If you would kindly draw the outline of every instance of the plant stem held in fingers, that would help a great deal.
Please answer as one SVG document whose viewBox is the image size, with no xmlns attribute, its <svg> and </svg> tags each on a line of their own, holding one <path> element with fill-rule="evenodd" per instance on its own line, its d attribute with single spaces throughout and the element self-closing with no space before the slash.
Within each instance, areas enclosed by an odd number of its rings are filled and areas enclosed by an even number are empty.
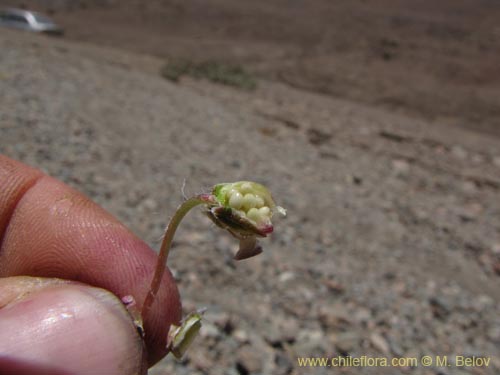
<svg viewBox="0 0 500 375">
<path fill-rule="evenodd" d="M 202 194 L 186 200 L 179 206 L 167 226 L 162 242 L 154 274 L 149 291 L 144 302 L 142 309 L 142 319 L 145 320 L 150 309 L 153 303 L 161 283 L 162 278 L 166 267 L 166 264 L 172 242 L 177 228 L 184 217 L 191 209 L 201 204 L 209 204 L 213 196 L 206 194 Z"/>
<path fill-rule="evenodd" d="M 160 249 L 157 263 L 149 291 L 144 301 L 141 312 L 142 320 L 146 320 L 158 292 L 165 269 L 169 252 L 176 229 L 186 214 L 193 208 L 199 205 L 204 205 L 206 215 L 218 226 L 226 230 L 232 235 L 239 240 L 239 249 L 234 258 L 240 260 L 249 258 L 262 252 L 262 249 L 256 237 L 265 237 L 274 231 L 271 221 L 272 214 L 276 211 L 283 215 L 287 214 L 284 209 L 275 205 L 270 193 L 264 186 L 254 182 L 242 181 L 233 183 L 224 183 L 215 185 L 210 194 L 200 194 L 184 201 L 177 209 L 167 226 Z M 167 339 L 167 348 L 177 357 L 181 357 L 195 338 L 201 326 L 201 313 L 195 312 L 188 315 L 179 326 L 171 325 Z"/>
</svg>

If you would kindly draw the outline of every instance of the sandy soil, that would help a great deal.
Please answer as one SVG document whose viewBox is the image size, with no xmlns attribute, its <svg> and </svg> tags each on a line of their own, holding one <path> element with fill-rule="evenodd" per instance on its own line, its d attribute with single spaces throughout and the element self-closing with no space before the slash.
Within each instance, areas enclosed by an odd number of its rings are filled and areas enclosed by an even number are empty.
<svg viewBox="0 0 500 375">
<path fill-rule="evenodd" d="M 23 4 L 51 12 L 57 20 L 67 28 L 67 38 L 122 48 L 166 58 L 181 57 L 196 60 L 212 59 L 237 62 L 263 77 L 296 87 L 415 115 L 440 125 L 462 126 L 496 135 L 500 134 L 500 28 L 500 4 L 494 0 L 418 0 L 410 3 L 391 0 L 363 1 L 341 0 L 303 0 L 243 1 L 221 0 L 208 2 L 201 0 L 126 1 L 59 0 L 27 1 Z M 20 5 L 20 0 L 0 0 L 0 4 Z"/>
</svg>

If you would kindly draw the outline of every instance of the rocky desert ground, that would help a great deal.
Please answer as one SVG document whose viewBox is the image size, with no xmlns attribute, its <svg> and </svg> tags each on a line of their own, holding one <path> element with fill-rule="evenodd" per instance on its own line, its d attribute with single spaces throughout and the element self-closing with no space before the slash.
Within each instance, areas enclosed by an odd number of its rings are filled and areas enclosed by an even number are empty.
<svg viewBox="0 0 500 375">
<path fill-rule="evenodd" d="M 65 39 L 55 39 L 1 29 L 0 43 L 0 152 L 39 168 L 87 194 L 129 226 L 139 236 L 157 250 L 168 217 L 182 199 L 182 185 L 187 195 L 204 191 L 217 182 L 251 179 L 268 185 L 278 203 L 288 209 L 288 218 L 276 222 L 276 232 L 264 243 L 264 254 L 238 263 L 231 259 L 237 243 L 210 223 L 198 210 L 189 214 L 177 234 L 169 264 L 178 281 L 186 313 L 207 306 L 202 333 L 182 362 L 169 356 L 150 370 L 150 374 L 343 374 L 492 375 L 500 373 L 500 140 L 498 136 L 498 73 L 498 45 L 486 42 L 485 63 L 474 70 L 474 51 L 464 47 L 449 58 L 472 74 L 469 82 L 439 81 L 420 64 L 428 56 L 416 54 L 417 69 L 411 70 L 412 55 L 406 55 L 390 77 L 381 73 L 361 86 L 373 66 L 354 66 L 352 76 L 341 74 L 347 81 L 330 80 L 323 91 L 316 85 L 326 77 L 318 55 L 302 65 L 314 78 L 287 67 L 279 71 L 268 60 L 250 59 L 249 69 L 259 77 L 257 90 L 247 91 L 186 77 L 174 84 L 159 76 L 166 56 L 129 48 L 111 37 L 103 42 L 77 39 L 78 21 Z M 331 357 L 340 355 L 356 357 L 414 358 L 448 356 L 450 366 L 376 367 L 299 367 L 297 357 Z M 488 366 L 456 366 L 455 356 L 492 358 Z M 248 45 L 262 55 L 280 51 L 257 42 Z M 377 101 L 374 94 L 391 91 L 395 101 Z M 337 63 L 347 70 L 350 61 L 345 53 Z M 196 39 L 182 39 L 183 54 Z M 395 85 L 406 76 L 417 86 Z M 351 82 L 354 86 L 343 95 L 334 93 Z M 174 9 L 189 15 L 189 2 Z M 99 12 L 90 5 L 80 12 Z M 490 33 L 485 20 L 481 33 Z M 420 103 L 411 100 L 423 94 Z"/>
</svg>

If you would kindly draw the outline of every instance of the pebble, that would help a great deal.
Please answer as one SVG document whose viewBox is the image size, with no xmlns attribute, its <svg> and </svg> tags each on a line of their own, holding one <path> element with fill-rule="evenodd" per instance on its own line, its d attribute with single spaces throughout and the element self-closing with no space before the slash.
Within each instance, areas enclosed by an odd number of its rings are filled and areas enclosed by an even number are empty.
<svg viewBox="0 0 500 375">
<path fill-rule="evenodd" d="M 353 319 L 358 323 L 366 324 L 370 321 L 372 316 L 371 311 L 365 308 L 359 307 L 361 308 L 356 309 L 353 316 Z"/>
<path fill-rule="evenodd" d="M 294 272 L 290 271 L 286 271 L 284 272 L 283 272 L 279 275 L 278 280 L 283 283 L 285 283 L 292 280 L 296 277 L 296 274 Z"/>
<path fill-rule="evenodd" d="M 478 190 L 478 188 L 475 182 L 471 181 L 463 181 L 462 183 L 462 187 L 463 191 L 467 194 L 471 194 L 471 195 L 477 192 Z"/>
<path fill-rule="evenodd" d="M 347 326 L 351 324 L 351 318 L 352 314 L 341 304 L 336 304 L 332 305 L 321 305 L 318 310 L 318 318 L 321 324 L 327 329 L 338 329 Z"/>
<path fill-rule="evenodd" d="M 498 325 L 493 325 L 492 327 L 488 329 L 487 334 L 488 339 L 497 344 L 500 344 L 500 324 L 496 324 Z"/>
<path fill-rule="evenodd" d="M 150 198 L 147 198 L 142 201 L 141 206 L 150 211 L 154 211 L 158 209 L 158 205 L 156 201 L 154 199 Z"/>
<path fill-rule="evenodd" d="M 296 339 L 298 343 L 308 344 L 312 345 L 316 345 L 319 347 L 325 347 L 327 339 L 323 331 L 318 329 L 301 329 L 296 335 Z"/>
<path fill-rule="evenodd" d="M 499 254 L 500 256 L 500 242 L 499 242 L 492 244 L 492 252 L 493 254 L 498 256 Z"/>
<path fill-rule="evenodd" d="M 215 364 L 214 361 L 208 354 L 204 349 L 197 348 L 188 352 L 189 361 L 191 362 L 196 369 L 201 370 L 205 372 L 213 368 Z"/>
<path fill-rule="evenodd" d="M 431 297 L 429 300 L 429 305 L 430 303 L 431 310 L 434 316 L 439 319 L 443 319 L 447 318 L 450 313 L 450 308 L 447 301 L 445 299 L 436 297 Z"/>
<path fill-rule="evenodd" d="M 218 306 L 213 308 L 208 308 L 204 315 L 204 318 L 212 323 L 220 330 L 228 334 L 234 329 L 234 323 L 231 318 L 231 316 L 228 312 L 222 311 L 217 311 Z"/>
<path fill-rule="evenodd" d="M 381 352 L 385 354 L 391 353 L 390 352 L 390 348 L 388 343 L 384 337 L 377 333 L 372 333 L 370 336 L 370 341 L 374 347 L 375 348 Z"/>
<path fill-rule="evenodd" d="M 238 349 L 236 356 L 236 366 L 240 374 L 255 374 L 260 372 L 262 368 L 262 356 L 258 353 L 256 348 L 248 345 L 246 345 Z"/>
<path fill-rule="evenodd" d="M 451 154 L 457 158 L 461 160 L 463 160 L 467 158 L 468 157 L 468 153 L 463 147 L 459 145 L 456 145 L 451 148 Z"/>
<path fill-rule="evenodd" d="M 327 287 L 330 292 L 333 292 L 339 294 L 344 293 L 346 288 L 345 285 L 332 279 L 328 278 L 326 279 L 321 280 L 322 284 Z"/>
<path fill-rule="evenodd" d="M 296 319 L 292 318 L 288 318 L 280 317 L 275 316 L 271 321 L 269 320 L 266 322 L 264 334 L 265 339 L 271 346 L 276 347 L 280 347 L 284 345 L 284 343 L 290 343 L 296 340 L 299 328 L 299 325 Z"/>
<path fill-rule="evenodd" d="M 402 159 L 394 159 L 396 160 L 392 160 L 391 164 L 393 169 L 398 176 L 407 176 L 410 171 L 410 165 L 406 160 Z"/>
<path fill-rule="evenodd" d="M 483 164 L 485 161 L 485 159 L 483 155 L 479 154 L 473 154 L 471 157 L 471 161 L 476 164 Z"/>
<path fill-rule="evenodd" d="M 462 207 L 459 210 L 459 216 L 462 220 L 463 221 L 467 222 L 468 221 L 474 221 L 480 216 L 483 211 L 483 206 L 479 203 L 475 202 Z"/>
<path fill-rule="evenodd" d="M 222 338 L 222 334 L 220 329 L 214 324 L 210 322 L 205 319 L 202 323 L 202 327 L 200 331 L 200 336 L 205 338 L 209 338 L 218 339 Z"/>
<path fill-rule="evenodd" d="M 332 339 L 336 349 L 342 354 L 346 354 L 350 352 L 360 344 L 361 338 L 359 334 L 355 332 L 351 331 L 332 335 Z"/>
<path fill-rule="evenodd" d="M 207 242 L 207 235 L 203 233 L 200 231 L 195 231 L 189 230 L 187 231 L 183 231 L 179 233 L 176 237 L 177 241 L 188 244 L 191 246 L 195 246 L 204 243 L 202 242 Z"/>
<path fill-rule="evenodd" d="M 245 330 L 241 329 L 235 329 L 232 333 L 233 338 L 238 342 L 242 344 L 245 344 L 249 342 L 249 336 L 247 332 Z"/>
<path fill-rule="evenodd" d="M 292 372 L 294 368 L 294 363 L 288 356 L 281 352 L 276 352 L 274 360 L 275 364 L 275 368 L 273 370 L 272 374 L 279 375 L 286 375 L 292 373 Z"/>
</svg>

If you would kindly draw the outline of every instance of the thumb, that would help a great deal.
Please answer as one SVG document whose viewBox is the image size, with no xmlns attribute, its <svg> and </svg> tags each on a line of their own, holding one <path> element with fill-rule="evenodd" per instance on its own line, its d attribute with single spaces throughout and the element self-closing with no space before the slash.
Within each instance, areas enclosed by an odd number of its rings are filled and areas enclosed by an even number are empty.
<svg viewBox="0 0 500 375">
<path fill-rule="evenodd" d="M 106 290 L 64 280 L 26 277 L 12 277 L 0 279 L 0 374 L 16 373 L 21 374 L 45 373 L 74 375 L 85 374 L 145 374 L 147 370 L 146 358 L 143 343 L 130 316 L 119 299 Z"/>
</svg>

